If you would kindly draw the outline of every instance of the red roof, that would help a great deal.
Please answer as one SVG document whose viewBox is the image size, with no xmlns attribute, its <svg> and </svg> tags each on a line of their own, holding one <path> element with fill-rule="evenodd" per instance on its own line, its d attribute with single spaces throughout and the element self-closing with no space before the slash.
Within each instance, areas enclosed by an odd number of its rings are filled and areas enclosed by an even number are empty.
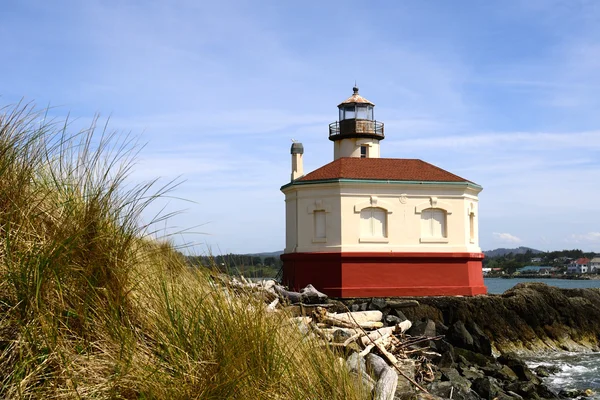
<svg viewBox="0 0 600 400">
<path fill-rule="evenodd" d="M 576 264 L 579 265 L 584 265 L 589 263 L 591 261 L 587 258 L 580 258 L 576 260 Z"/>
<path fill-rule="evenodd" d="M 465 179 L 419 159 L 366 158 L 340 158 L 312 172 L 297 180 L 301 182 L 325 180 L 346 179 L 409 181 L 450 182 L 464 182 L 473 183 Z"/>
</svg>

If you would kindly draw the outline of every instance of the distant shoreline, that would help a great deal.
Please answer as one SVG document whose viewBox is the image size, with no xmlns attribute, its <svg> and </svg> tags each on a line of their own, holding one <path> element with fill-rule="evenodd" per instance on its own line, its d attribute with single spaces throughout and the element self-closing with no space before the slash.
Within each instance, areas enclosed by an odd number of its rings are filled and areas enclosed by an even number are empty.
<svg viewBox="0 0 600 400">
<path fill-rule="evenodd" d="M 568 275 L 558 274 L 547 275 L 537 274 L 522 274 L 514 275 L 492 274 L 488 274 L 483 276 L 486 278 L 491 278 L 514 279 L 552 279 L 575 280 L 600 280 L 600 274 L 572 274 Z"/>
</svg>

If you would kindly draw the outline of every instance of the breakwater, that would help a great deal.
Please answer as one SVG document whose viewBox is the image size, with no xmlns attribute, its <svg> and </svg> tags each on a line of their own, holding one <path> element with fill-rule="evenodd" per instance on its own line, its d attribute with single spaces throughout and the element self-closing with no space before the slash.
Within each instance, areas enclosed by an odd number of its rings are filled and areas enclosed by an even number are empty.
<svg viewBox="0 0 600 400">
<path fill-rule="evenodd" d="M 494 354 L 516 351 L 522 354 L 550 351 L 600 351 L 600 289 L 562 289 L 535 282 L 519 284 L 502 294 L 467 297 L 427 297 L 413 298 L 420 304 L 416 306 L 402 309 L 403 316 L 413 321 L 431 321 L 435 326 L 436 334 L 446 334 L 448 329 L 456 323 L 461 322 L 469 332 L 478 331 L 489 340 L 491 349 Z M 342 309 L 346 306 L 353 309 L 360 309 L 367 307 L 368 299 L 349 299 L 343 301 Z M 387 312 L 394 313 L 393 307 L 383 305 L 384 316 Z M 392 305 L 395 299 L 383 299 L 377 301 L 382 304 L 387 300 Z"/>
<path fill-rule="evenodd" d="M 538 371 L 540 375 L 529 369 L 523 360 L 527 357 L 555 352 L 587 352 L 600 350 L 600 289 L 562 289 L 535 282 L 519 284 L 502 294 L 470 297 L 431 297 L 392 299 L 346 299 L 336 302 L 340 310 L 347 308 L 352 310 L 377 309 L 382 311 L 386 320 L 406 318 L 414 322 L 409 334 L 432 336 L 445 336 L 442 341 L 429 344 L 442 356 L 434 357 L 436 380 L 427 386 L 431 393 L 444 397 L 448 396 L 448 390 L 454 390 L 454 398 L 487 398 L 487 394 L 518 395 L 524 398 L 558 398 L 558 390 L 551 391 L 539 377 L 548 375 L 547 370 Z M 585 392 L 574 389 L 562 392 L 560 397 L 567 397 Z M 477 392 L 478 397 L 473 396 L 473 391 Z"/>
</svg>

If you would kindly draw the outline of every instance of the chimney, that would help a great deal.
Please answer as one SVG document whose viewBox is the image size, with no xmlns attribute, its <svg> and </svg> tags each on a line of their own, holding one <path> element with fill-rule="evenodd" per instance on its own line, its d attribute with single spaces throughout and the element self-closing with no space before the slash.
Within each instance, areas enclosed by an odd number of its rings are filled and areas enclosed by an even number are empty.
<svg viewBox="0 0 600 400">
<path fill-rule="evenodd" d="M 303 153 L 304 151 L 302 143 L 294 142 L 291 147 L 292 163 L 292 167 L 291 180 L 293 181 L 303 176 L 304 175 L 303 168 Z"/>
</svg>

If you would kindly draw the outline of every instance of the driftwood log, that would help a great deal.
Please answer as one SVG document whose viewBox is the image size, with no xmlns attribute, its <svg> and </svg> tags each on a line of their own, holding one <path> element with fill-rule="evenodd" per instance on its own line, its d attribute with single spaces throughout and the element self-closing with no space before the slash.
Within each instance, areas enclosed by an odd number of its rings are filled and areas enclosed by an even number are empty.
<svg viewBox="0 0 600 400">
<path fill-rule="evenodd" d="M 377 381 L 374 388 L 373 399 L 376 400 L 393 400 L 398 382 L 398 375 L 394 368 L 390 367 L 385 360 L 374 354 L 368 354 L 365 358 L 367 372 Z"/>
</svg>

